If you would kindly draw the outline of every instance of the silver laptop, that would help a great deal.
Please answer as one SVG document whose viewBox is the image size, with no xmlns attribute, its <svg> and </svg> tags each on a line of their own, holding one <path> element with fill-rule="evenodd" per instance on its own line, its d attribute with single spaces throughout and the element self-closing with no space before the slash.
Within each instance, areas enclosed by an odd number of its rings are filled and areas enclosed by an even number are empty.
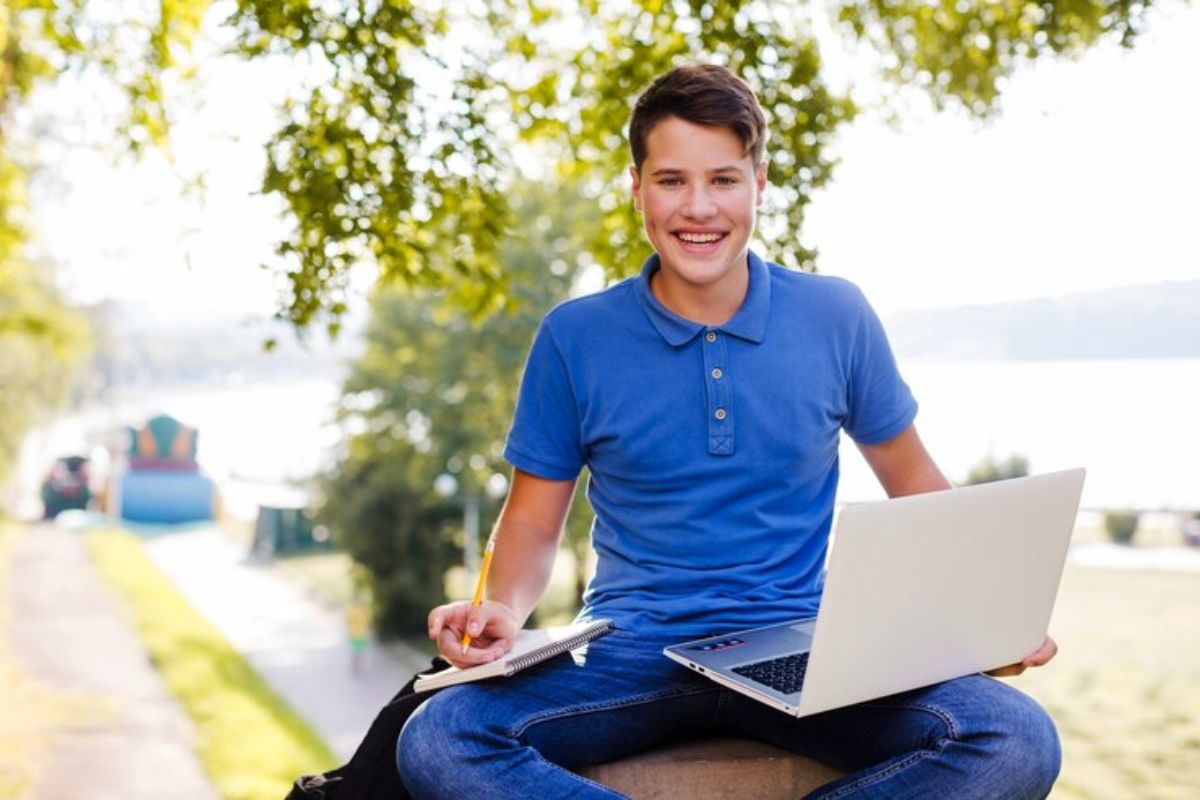
<svg viewBox="0 0 1200 800">
<path fill-rule="evenodd" d="M 819 611 L 815 618 L 688 642 L 666 648 L 664 654 L 720 683 L 795 716 L 804 716 L 1015 663 L 1036 650 L 1046 635 L 1080 499 L 1085 471 L 1078 469 L 846 507 L 839 515 Z"/>
</svg>

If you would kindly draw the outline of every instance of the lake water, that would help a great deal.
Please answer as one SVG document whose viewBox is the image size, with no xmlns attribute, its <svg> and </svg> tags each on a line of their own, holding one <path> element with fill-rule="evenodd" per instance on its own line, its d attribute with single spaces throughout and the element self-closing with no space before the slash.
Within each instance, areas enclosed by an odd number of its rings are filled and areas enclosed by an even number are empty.
<svg viewBox="0 0 1200 800">
<path fill-rule="evenodd" d="M 901 366 L 922 407 L 916 424 L 931 453 L 952 481 L 960 481 L 989 451 L 1001 459 L 1015 452 L 1028 457 L 1035 472 L 1082 466 L 1089 469 L 1083 500 L 1084 508 L 1198 509 L 1200 500 L 1200 359 L 1166 360 L 1026 362 L 965 362 L 908 360 Z M 98 441 L 103 432 L 165 410 L 199 429 L 200 462 L 222 485 L 235 514 L 251 514 L 253 502 L 286 501 L 284 483 L 309 476 L 329 462 L 340 435 L 333 418 L 339 383 L 332 377 L 203 389 L 183 389 L 123 399 L 110 408 L 95 409 L 41 429 L 27 443 L 22 482 L 35 488 L 50 457 Z M 855 501 L 883 497 L 880 489 L 852 444 L 843 445 L 841 501 Z"/>
<path fill-rule="evenodd" d="M 921 406 L 916 425 L 931 452 L 951 481 L 962 481 L 971 468 L 990 452 L 1001 459 L 1015 452 L 1028 457 L 1035 473 L 1081 466 L 1088 468 L 1082 503 L 1085 508 L 1200 509 L 1200 360 L 1097 360 L 1026 362 L 969 362 L 908 360 L 901 367 Z M 843 448 L 843 499 L 856 500 L 883 496 L 853 446 Z"/>
</svg>

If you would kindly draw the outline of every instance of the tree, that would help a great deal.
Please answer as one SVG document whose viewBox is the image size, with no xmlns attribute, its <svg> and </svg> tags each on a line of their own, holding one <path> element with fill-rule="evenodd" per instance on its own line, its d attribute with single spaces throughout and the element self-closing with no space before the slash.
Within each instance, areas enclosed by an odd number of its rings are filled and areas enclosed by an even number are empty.
<svg viewBox="0 0 1200 800">
<path fill-rule="evenodd" d="M 1105 37 L 1114 37 L 1125 47 L 1133 46 L 1153 2 L 1129 2 L 1125 0 L 1100 0 L 1093 2 L 1051 0 L 1004 3 L 993 0 L 971 0 L 965 2 L 910 0 L 842 0 L 837 16 L 857 40 L 869 43 L 885 56 L 886 72 L 897 84 L 914 84 L 927 91 L 937 105 L 959 104 L 978 116 L 994 114 L 1005 82 L 1017 69 L 1050 55 L 1076 56 Z"/>
<path fill-rule="evenodd" d="M 461 560 L 460 510 L 434 490 L 435 479 L 444 472 L 456 476 L 459 498 L 470 494 L 485 500 L 489 481 L 510 471 L 501 456 L 525 356 L 541 316 L 548 306 L 567 298 L 581 268 L 572 251 L 572 229 L 587 220 L 589 208 L 576 194 L 547 183 L 515 185 L 509 202 L 527 225 L 499 247 L 500 265 L 513 278 L 506 306 L 481 325 L 443 294 L 382 288 L 374 299 L 364 352 L 354 363 L 344 386 L 340 415 L 348 434 L 337 464 L 322 482 L 322 515 L 338 539 L 369 574 L 381 633 L 393 635 L 423 631 L 428 607 L 445 599 L 443 576 L 448 568 Z M 588 547 L 586 502 L 578 498 L 568 526 L 568 541 L 583 565 Z M 484 503 L 481 529 L 489 530 L 499 507 Z"/>
<path fill-rule="evenodd" d="M 636 220 L 625 196 L 623 127 L 634 95 L 656 74 L 686 60 L 725 63 L 754 86 L 770 116 L 773 194 L 759 230 L 773 257 L 791 267 L 813 269 L 816 256 L 798 243 L 807 201 L 830 177 L 833 165 L 826 146 L 855 111 L 853 100 L 826 87 L 819 50 L 811 32 L 812 4 L 763 0 L 630 0 L 622 3 L 491 0 L 458 9 L 391 0 L 376 3 L 240 0 L 229 23 L 239 31 L 237 50 L 249 58 L 282 53 L 304 60 L 310 76 L 284 105 L 287 121 L 268 145 L 269 164 L 263 190 L 284 200 L 294 231 L 279 247 L 276 268 L 287 273 L 292 288 L 283 313 L 300 327 L 322 319 L 337 330 L 351 264 L 369 260 L 383 279 L 411 288 L 442 290 L 477 317 L 505 304 L 509 285 L 496 253 L 513 220 L 504 192 L 518 169 L 511 154 L 520 142 L 542 162 L 541 174 L 566 173 L 600 209 L 577 243 L 616 277 L 636 268 L 642 248 Z M 1071 0 L 839 0 L 832 10 L 846 35 L 877 52 L 893 82 L 925 90 L 939 106 L 955 104 L 980 117 L 995 113 L 1005 79 L 1021 66 L 1051 55 L 1075 55 L 1106 37 L 1133 44 L 1150 4 L 1111 0 L 1082 3 Z"/>
<path fill-rule="evenodd" d="M 794 268 L 814 268 L 816 254 L 798 244 L 808 198 L 829 179 L 834 165 L 826 146 L 856 110 L 852 98 L 828 89 L 811 19 L 831 12 L 846 35 L 876 53 L 895 84 L 918 87 L 940 105 L 956 104 L 981 117 L 995 112 L 1005 79 L 1023 65 L 1051 55 L 1075 55 L 1107 37 L 1132 45 L 1151 5 L 1123 0 L 933 0 L 836 0 L 830 10 L 807 3 L 776 0 L 629 0 L 612 4 L 591 0 L 486 0 L 473 4 L 422 4 L 404 0 L 233 0 L 212 6 L 229 15 L 214 22 L 234 34 L 229 50 L 242 59 L 285 57 L 294 60 L 296 85 L 281 110 L 285 121 L 268 144 L 263 190 L 283 201 L 292 230 L 279 244 L 273 269 L 286 274 L 291 287 L 280 313 L 300 327 L 322 321 L 336 331 L 346 305 L 350 268 L 367 261 L 383 279 L 411 289 L 440 291 L 478 317 L 505 305 L 509 289 L 497 253 L 514 220 L 505 195 L 518 170 L 513 153 L 531 154 L 545 179 L 566 172 L 601 211 L 577 243 L 615 276 L 636 268 L 641 247 L 635 218 L 625 199 L 623 127 L 631 101 L 652 76 L 685 60 L 725 63 L 756 88 L 771 118 L 772 195 L 759 230 L 773 257 Z M 26 98 L 35 85 L 67 70 L 100 70 L 123 88 L 130 102 L 118 129 L 126 147 L 165 146 L 171 120 L 168 90 L 195 69 L 192 49 L 210 0 L 175 0 L 97 8 L 86 0 L 8 0 L 0 10 L 0 113 Z M 13 147 L 0 136 L 0 152 Z M 0 237 L 7 219 L 0 208 Z"/>
<path fill-rule="evenodd" d="M 0 484 L 6 480 L 19 451 L 25 433 L 46 409 L 59 403 L 68 391 L 73 368 L 83 353 L 84 324 L 81 316 L 64 307 L 51 287 L 47 286 L 31 266 L 15 257 L 5 259 L 0 251 Z"/>
<path fill-rule="evenodd" d="M 70 385 L 71 374 L 86 350 L 86 320 L 66 305 L 54 288 L 49 269 L 26 259 L 25 248 L 30 236 L 27 215 L 29 164 L 36 154 L 32 143 L 13 133 L 18 110 L 36 88 L 68 70 L 100 69 L 121 78 L 131 102 L 119 126 L 122 138 L 134 153 L 147 144 L 164 142 L 168 122 L 162 100 L 162 84 L 193 37 L 208 2 L 164 2 L 157 23 L 140 29 L 137 20 L 99 22 L 84 0 L 57 3 L 46 0 L 6 0 L 0 7 L 0 482 L 6 477 L 26 432 L 44 410 L 62 401 Z"/>
</svg>

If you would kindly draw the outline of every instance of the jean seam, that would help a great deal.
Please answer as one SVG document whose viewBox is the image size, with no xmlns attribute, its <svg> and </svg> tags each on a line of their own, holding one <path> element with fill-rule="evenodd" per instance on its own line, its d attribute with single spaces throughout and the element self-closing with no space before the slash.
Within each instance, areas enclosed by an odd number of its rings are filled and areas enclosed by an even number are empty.
<svg viewBox="0 0 1200 800">
<path fill-rule="evenodd" d="M 959 730 L 955 719 L 953 715 L 941 708 L 923 703 L 892 704 L 884 703 L 867 703 L 867 707 L 892 710 L 908 710 L 915 709 L 923 711 L 937 717 L 946 726 L 949 740 L 959 740 Z"/>
<path fill-rule="evenodd" d="M 895 763 L 877 772 L 867 775 L 852 783 L 841 786 L 831 793 L 823 795 L 810 795 L 810 797 L 820 797 L 826 800 L 834 800 L 887 779 L 900 772 L 933 755 L 933 751 L 924 750 L 914 753 L 904 760 Z"/>
<path fill-rule="evenodd" d="M 608 701 L 595 702 L 555 709 L 545 713 L 534 714 L 519 721 L 508 733 L 509 737 L 516 740 L 529 728 L 536 724 L 567 717 L 640 705 L 665 699 L 686 697 L 711 692 L 712 688 L 704 686 L 688 689 L 669 689 Z"/>
<path fill-rule="evenodd" d="M 893 704 L 885 703 L 869 703 L 864 705 L 874 708 L 893 710 L 920 710 L 935 716 L 946 726 L 948 736 L 939 739 L 937 751 L 925 749 L 912 753 L 909 757 L 894 763 L 876 772 L 863 776 L 852 783 L 843 785 L 826 795 L 811 795 L 831 800 L 846 796 L 850 793 L 878 783 L 914 765 L 927 758 L 935 755 L 943 749 L 947 741 L 954 741 L 958 739 L 958 727 L 953 715 L 938 707 L 922 703 Z"/>
<path fill-rule="evenodd" d="M 539 752 L 534 748 L 530 748 L 538 759 L 548 766 L 574 779 L 585 783 L 593 787 L 623 798 L 627 796 L 613 789 L 576 772 L 567 769 L 547 759 Z"/>
</svg>

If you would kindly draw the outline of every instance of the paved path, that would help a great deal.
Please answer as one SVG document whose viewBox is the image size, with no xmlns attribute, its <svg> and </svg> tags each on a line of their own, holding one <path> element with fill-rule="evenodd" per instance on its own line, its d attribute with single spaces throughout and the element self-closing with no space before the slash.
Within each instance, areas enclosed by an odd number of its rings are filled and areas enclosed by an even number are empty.
<svg viewBox="0 0 1200 800">
<path fill-rule="evenodd" d="M 235 544 L 225 533 L 211 529 L 159 535 L 146 540 L 146 551 L 189 600 L 290 704 L 304 717 L 344 761 L 349 758 L 380 708 L 419 669 L 428 665 L 428 659 L 407 647 L 370 645 L 361 674 L 351 671 L 347 636 L 343 617 L 313 600 L 298 584 L 278 576 Z"/>
<path fill-rule="evenodd" d="M 194 753 L 192 722 L 167 693 L 118 601 L 96 575 L 78 534 L 48 525 L 31 525 L 13 556 L 10 570 L 8 635 L 16 666 L 54 692 L 95 698 L 104 709 L 54 726 L 50 747 L 44 752 L 34 776 L 33 800 L 207 800 L 218 797 Z"/>
</svg>

